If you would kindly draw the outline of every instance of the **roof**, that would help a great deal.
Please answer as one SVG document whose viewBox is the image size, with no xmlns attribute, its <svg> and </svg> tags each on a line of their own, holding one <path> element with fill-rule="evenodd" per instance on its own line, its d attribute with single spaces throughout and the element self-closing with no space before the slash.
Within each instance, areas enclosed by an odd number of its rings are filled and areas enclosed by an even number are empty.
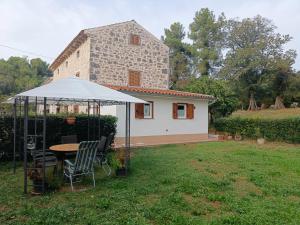
<svg viewBox="0 0 300 225">
<path fill-rule="evenodd" d="M 133 23 L 137 25 L 141 28 L 145 30 L 148 34 L 155 38 L 156 40 L 164 45 L 168 48 L 162 41 L 151 33 L 146 29 L 140 25 L 134 20 L 129 20 L 131 21 L 126 21 L 112 24 L 85 29 L 81 30 L 79 33 L 67 46 L 60 54 L 52 63 L 49 67 L 53 72 L 62 62 L 63 62 L 82 44 L 86 41 L 89 36 L 89 34 L 91 31 L 108 27 L 120 25 L 129 23 Z"/>
<path fill-rule="evenodd" d="M 127 102 L 140 103 L 146 103 L 145 101 L 129 95 L 101 85 L 95 83 L 90 81 L 81 79 L 74 76 L 71 77 L 63 78 L 30 90 L 21 93 L 16 95 L 15 97 L 30 97 L 30 99 L 35 99 L 35 97 L 42 98 L 46 97 L 50 100 L 57 101 L 61 101 L 65 100 L 70 101 L 95 101 L 115 103 L 123 103 Z"/>
<path fill-rule="evenodd" d="M 115 90 L 120 91 L 127 92 L 131 92 L 147 94 L 164 95 L 169 96 L 188 97 L 202 99 L 213 100 L 215 99 L 214 96 L 196 93 L 186 92 L 173 90 L 163 89 L 155 89 L 151 88 L 135 87 L 124 86 L 108 85 L 104 85 Z"/>
</svg>

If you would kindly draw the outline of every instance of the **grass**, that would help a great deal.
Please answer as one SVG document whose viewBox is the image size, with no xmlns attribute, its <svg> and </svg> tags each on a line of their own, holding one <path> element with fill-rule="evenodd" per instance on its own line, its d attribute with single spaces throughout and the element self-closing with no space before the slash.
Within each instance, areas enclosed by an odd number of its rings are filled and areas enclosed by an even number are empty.
<svg viewBox="0 0 300 225">
<path fill-rule="evenodd" d="M 58 192 L 36 197 L 22 195 L 22 167 L 18 168 L 16 176 L 12 175 L 10 164 L 0 164 L 0 224 L 99 224 L 103 225 L 108 224 L 156 225 L 161 224 L 195 225 L 208 224 L 218 225 L 223 224 L 247 224 L 251 225 L 300 224 L 300 146 L 284 144 L 267 144 L 263 146 L 258 146 L 251 142 L 213 142 L 207 143 L 183 145 L 170 145 L 139 149 L 135 150 L 131 163 L 131 173 L 127 178 L 106 177 L 97 171 L 96 188 L 83 191 L 70 192 L 67 186 Z"/>
<path fill-rule="evenodd" d="M 280 119 L 291 118 L 300 117 L 300 108 L 288 108 L 286 109 L 282 109 L 278 110 L 272 109 L 268 109 L 256 111 L 240 111 L 242 110 L 237 111 L 232 114 L 232 117 L 251 118 L 271 119 Z"/>
</svg>

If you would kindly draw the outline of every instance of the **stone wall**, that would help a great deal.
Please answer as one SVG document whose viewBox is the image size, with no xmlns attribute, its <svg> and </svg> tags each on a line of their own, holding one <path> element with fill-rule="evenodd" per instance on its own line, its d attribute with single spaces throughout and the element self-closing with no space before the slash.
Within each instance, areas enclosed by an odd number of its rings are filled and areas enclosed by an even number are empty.
<svg viewBox="0 0 300 225">
<path fill-rule="evenodd" d="M 90 57 L 90 80 L 101 84 L 122 85 L 128 86 L 128 71 L 131 70 L 141 71 L 141 87 L 152 88 L 167 89 L 169 80 L 169 51 L 168 47 L 138 24 L 134 21 L 121 23 L 97 28 L 88 29 L 84 31 L 89 37 L 91 42 Z M 141 39 L 141 45 L 134 45 L 130 44 L 130 38 L 132 34 L 139 35 Z"/>
<path fill-rule="evenodd" d="M 53 80 L 56 80 L 64 77 L 71 76 L 75 76 L 77 72 L 78 74 L 79 72 L 79 77 L 83 79 L 89 80 L 90 74 L 90 39 L 88 38 L 85 42 L 78 47 L 67 59 L 60 64 L 58 68 L 56 68 L 53 72 Z M 77 51 L 79 51 L 79 57 L 77 57 Z M 66 65 L 66 62 L 68 62 L 68 65 Z"/>
</svg>

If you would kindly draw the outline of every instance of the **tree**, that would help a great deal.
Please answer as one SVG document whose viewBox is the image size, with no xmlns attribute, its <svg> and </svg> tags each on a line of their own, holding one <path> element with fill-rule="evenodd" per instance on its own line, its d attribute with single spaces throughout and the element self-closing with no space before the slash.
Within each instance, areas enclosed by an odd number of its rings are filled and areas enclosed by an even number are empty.
<svg viewBox="0 0 300 225">
<path fill-rule="evenodd" d="M 164 42 L 170 49 L 170 62 L 171 78 L 170 76 L 171 83 L 171 87 L 176 87 L 177 83 L 181 81 L 187 80 L 190 77 L 189 58 L 190 53 L 189 53 L 187 44 L 183 43 L 183 39 L 185 38 L 185 34 L 183 25 L 177 22 L 172 24 L 169 29 L 165 29 L 165 36 L 163 37 L 162 38 Z"/>
<path fill-rule="evenodd" d="M 218 19 L 216 19 L 214 13 L 207 8 L 204 8 L 199 11 L 197 11 L 194 18 L 192 23 L 190 25 L 190 30 L 189 37 L 193 42 L 192 46 L 193 52 L 192 50 L 193 55 L 195 70 L 197 74 L 202 75 L 213 75 L 217 72 L 217 68 L 221 66 L 222 58 L 222 54 L 223 44 L 225 32 L 224 33 L 225 23 L 225 17 L 223 13 Z"/>
<path fill-rule="evenodd" d="M 212 95 L 216 98 L 216 101 L 209 105 L 210 121 L 213 122 L 215 118 L 227 116 L 237 109 L 238 105 L 238 100 L 228 82 L 224 80 L 220 80 L 205 76 L 204 77 L 196 78 L 192 79 L 189 83 L 184 89 L 186 91 L 205 94 Z"/>
<path fill-rule="evenodd" d="M 26 90 L 33 88 L 39 85 L 48 77 L 52 75 L 51 71 L 48 70 L 48 64 L 40 59 L 32 59 L 30 62 L 27 58 L 15 57 L 10 57 L 8 60 L 0 59 L 0 95 L 8 96 Z"/>
<path fill-rule="evenodd" d="M 274 59 L 284 59 L 288 53 L 289 54 L 295 51 L 290 50 L 286 53 L 283 49 L 284 44 L 291 40 L 291 37 L 287 35 L 282 35 L 275 32 L 276 27 L 272 23 L 271 21 L 260 16 L 257 16 L 252 19 L 248 18 L 241 21 L 231 20 L 227 22 L 228 32 L 226 38 L 227 53 L 224 65 L 219 74 L 222 77 L 237 82 L 237 88 L 241 90 L 239 91 L 249 98 L 248 110 L 256 110 L 257 106 L 255 96 L 266 90 L 267 85 L 263 85 L 264 80 L 266 80 L 265 76 L 270 74 L 273 69 Z"/>
</svg>

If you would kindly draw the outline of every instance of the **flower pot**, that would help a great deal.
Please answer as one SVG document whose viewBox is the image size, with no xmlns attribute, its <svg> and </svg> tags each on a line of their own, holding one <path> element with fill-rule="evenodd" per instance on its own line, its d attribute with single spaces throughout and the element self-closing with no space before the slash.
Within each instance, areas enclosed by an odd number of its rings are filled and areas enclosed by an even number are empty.
<svg viewBox="0 0 300 225">
<path fill-rule="evenodd" d="M 258 138 L 257 140 L 257 144 L 262 145 L 265 143 L 265 139 L 263 138 Z"/>
<path fill-rule="evenodd" d="M 66 120 L 67 124 L 72 125 L 74 125 L 76 121 L 76 117 L 67 117 Z"/>
<path fill-rule="evenodd" d="M 127 175 L 127 171 L 126 168 L 118 168 L 117 170 L 116 168 L 115 174 L 116 172 L 116 176 L 121 177 L 123 177 Z"/>
<path fill-rule="evenodd" d="M 242 140 L 242 136 L 240 135 L 235 135 L 234 139 L 236 140 L 234 141 L 241 141 Z"/>
</svg>

